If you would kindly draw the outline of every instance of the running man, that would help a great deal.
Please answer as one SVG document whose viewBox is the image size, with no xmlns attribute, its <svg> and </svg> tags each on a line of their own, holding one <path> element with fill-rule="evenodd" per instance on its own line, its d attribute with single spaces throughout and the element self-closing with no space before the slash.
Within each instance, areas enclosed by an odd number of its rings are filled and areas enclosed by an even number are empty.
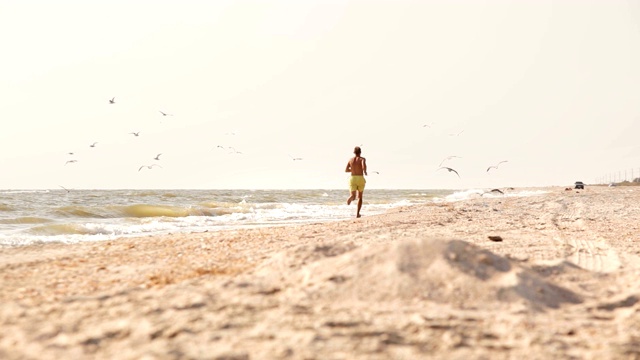
<svg viewBox="0 0 640 360">
<path fill-rule="evenodd" d="M 348 206 L 356 197 L 356 192 L 358 201 L 357 206 L 357 218 L 361 218 L 360 212 L 362 205 L 363 193 L 366 182 L 364 175 L 368 175 L 367 172 L 366 159 L 360 156 L 361 154 L 361 148 L 357 146 L 354 149 L 355 156 L 348 161 L 345 172 L 351 172 L 350 183 L 350 192 L 351 194 L 347 201 Z"/>
</svg>

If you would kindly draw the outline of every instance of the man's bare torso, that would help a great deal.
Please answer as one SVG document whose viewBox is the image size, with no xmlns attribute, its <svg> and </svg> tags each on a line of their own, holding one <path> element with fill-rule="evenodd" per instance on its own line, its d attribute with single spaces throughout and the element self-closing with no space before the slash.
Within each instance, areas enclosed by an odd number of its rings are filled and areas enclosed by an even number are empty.
<svg viewBox="0 0 640 360">
<path fill-rule="evenodd" d="M 365 163 L 366 159 L 362 157 L 357 156 L 350 159 L 349 164 L 351 171 L 351 175 L 362 176 L 364 173 Z"/>
</svg>

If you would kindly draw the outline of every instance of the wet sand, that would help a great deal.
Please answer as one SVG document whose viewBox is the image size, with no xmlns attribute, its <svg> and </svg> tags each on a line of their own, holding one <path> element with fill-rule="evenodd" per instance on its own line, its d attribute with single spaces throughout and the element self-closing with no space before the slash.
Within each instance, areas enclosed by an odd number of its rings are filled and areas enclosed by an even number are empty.
<svg viewBox="0 0 640 360">
<path fill-rule="evenodd" d="M 640 359 L 640 187 L 588 187 L 584 190 L 545 188 L 549 193 L 527 197 L 481 197 L 459 202 L 404 207 L 383 215 L 367 216 L 365 202 L 360 219 L 306 225 L 172 235 L 69 245 L 57 244 L 0 249 L 0 358 L 5 359 L 512 359 L 517 358 Z"/>
</svg>

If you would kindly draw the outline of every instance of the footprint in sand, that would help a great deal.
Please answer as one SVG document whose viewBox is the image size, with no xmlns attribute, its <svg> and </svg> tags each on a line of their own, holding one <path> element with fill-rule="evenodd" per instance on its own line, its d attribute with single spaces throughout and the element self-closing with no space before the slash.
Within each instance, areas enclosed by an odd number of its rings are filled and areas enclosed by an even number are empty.
<svg viewBox="0 0 640 360">
<path fill-rule="evenodd" d="M 589 209 L 588 205 L 580 201 L 575 201 L 572 207 L 565 207 L 565 212 L 553 220 L 554 225 L 561 229 L 560 234 L 560 241 L 567 245 L 565 253 L 565 258 L 580 267 L 587 270 L 606 273 L 615 271 L 621 267 L 621 260 L 617 252 L 607 243 L 605 239 L 598 237 L 590 228 L 590 224 L 584 220 L 588 214 Z"/>
</svg>

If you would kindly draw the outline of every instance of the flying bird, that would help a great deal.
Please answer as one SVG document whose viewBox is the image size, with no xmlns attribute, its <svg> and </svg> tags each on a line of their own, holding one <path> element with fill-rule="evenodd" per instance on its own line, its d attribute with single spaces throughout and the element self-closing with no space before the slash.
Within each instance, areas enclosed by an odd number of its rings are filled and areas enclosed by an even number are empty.
<svg viewBox="0 0 640 360">
<path fill-rule="evenodd" d="M 59 186 L 59 187 L 65 190 L 66 190 L 67 193 L 71 192 L 70 191 L 70 190 L 60 185 Z"/>
<path fill-rule="evenodd" d="M 65 162 L 65 166 L 66 165 L 69 163 L 75 163 L 78 161 L 76 160 L 69 160 Z"/>
<path fill-rule="evenodd" d="M 154 159 L 156 160 L 160 160 L 159 156 L 160 157 L 161 154 L 162 156 L 162 153 L 161 153 L 157 154 L 157 155 Z"/>
<path fill-rule="evenodd" d="M 88 146 L 92 147 L 95 147 L 97 143 L 98 142 L 95 142 L 90 145 Z"/>
<path fill-rule="evenodd" d="M 464 132 L 464 130 L 461 131 L 455 134 L 449 134 L 449 136 L 458 136 Z"/>
<path fill-rule="evenodd" d="M 444 162 L 453 158 L 462 158 L 458 156 L 448 156 L 442 160 L 439 166 L 443 166 L 442 165 Z"/>
<path fill-rule="evenodd" d="M 293 161 L 302 160 L 304 159 L 299 157 L 294 157 L 290 155 L 289 155 L 292 159 Z"/>
<path fill-rule="evenodd" d="M 113 98 L 109 100 L 110 105 L 111 104 L 115 104 L 115 97 L 113 97 Z"/>
<path fill-rule="evenodd" d="M 139 136 L 140 132 L 132 132 L 129 134 L 132 134 L 137 137 Z"/>
<path fill-rule="evenodd" d="M 156 166 L 162 168 L 160 165 L 156 164 L 151 164 L 153 165 L 145 165 L 139 166 L 141 167 L 137 170 L 139 171 L 146 167 L 146 168 L 151 169 Z"/>
<path fill-rule="evenodd" d="M 460 179 L 460 176 L 457 171 L 451 168 L 447 167 L 441 167 L 438 169 L 436 170 L 445 169 L 449 171 L 450 172 L 454 172 Z"/>
<path fill-rule="evenodd" d="M 493 168 L 498 169 L 499 165 L 503 163 L 508 162 L 506 159 L 505 161 L 501 161 L 497 164 L 492 166 L 489 166 L 486 171 L 487 172 L 488 172 Z"/>
<path fill-rule="evenodd" d="M 227 148 L 233 150 L 229 153 L 241 154 L 243 153 L 237 150 L 233 147 L 229 147 Z"/>
<path fill-rule="evenodd" d="M 169 114 L 162 111 L 158 111 L 164 116 L 174 116 L 171 114 Z"/>
<path fill-rule="evenodd" d="M 499 189 L 493 189 L 489 191 L 486 191 L 480 195 L 483 196 L 485 195 L 483 194 L 492 193 L 499 193 L 504 195 L 504 192 Z"/>
</svg>

